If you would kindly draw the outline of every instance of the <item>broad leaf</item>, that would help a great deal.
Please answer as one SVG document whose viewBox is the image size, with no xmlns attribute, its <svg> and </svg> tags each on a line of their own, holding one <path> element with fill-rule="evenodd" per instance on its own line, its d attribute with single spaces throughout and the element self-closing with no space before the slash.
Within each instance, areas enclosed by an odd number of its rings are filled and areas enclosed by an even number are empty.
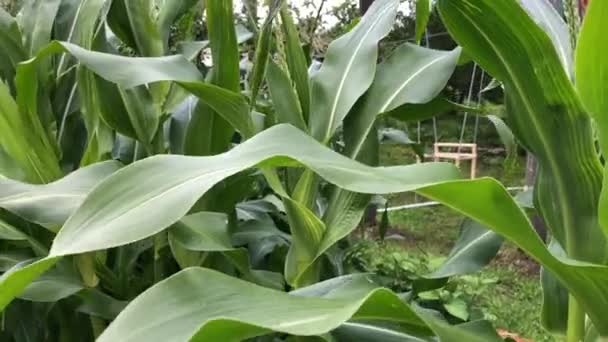
<svg viewBox="0 0 608 342">
<path fill-rule="evenodd" d="M 284 285 L 281 274 L 257 270 L 252 270 L 249 260 L 249 257 L 246 249 L 233 247 L 228 229 L 228 219 L 227 214 L 207 212 L 200 212 L 185 217 L 169 229 L 169 239 L 190 251 L 201 252 L 218 252 L 223 254 L 226 258 L 238 271 L 244 279 L 258 284 L 264 286 L 278 289 L 282 289 Z"/>
<path fill-rule="evenodd" d="M 15 164 L 19 166 L 27 181 L 38 183 L 45 183 L 61 177 L 61 172 L 55 152 L 47 139 L 46 132 L 35 113 L 30 113 L 22 111 L 12 97 L 8 86 L 0 80 L 0 145 L 6 154 L 11 157 Z"/>
<path fill-rule="evenodd" d="M 426 30 L 426 27 L 429 21 L 433 4 L 431 0 L 416 0 L 416 7 L 415 11 L 416 15 L 416 30 L 415 28 L 416 42 L 419 44 Z"/>
<path fill-rule="evenodd" d="M 567 25 L 560 13 L 558 13 L 553 4 L 548 0 L 518 0 L 522 7 L 527 11 L 530 16 L 547 34 L 552 41 L 564 68 L 571 77 L 574 72 L 573 53 L 573 49 L 571 45 L 570 33 Z"/>
<path fill-rule="evenodd" d="M 608 152 L 608 92 L 607 88 L 608 82 L 608 62 L 597 47 L 608 41 L 605 31 L 605 19 L 608 12 L 608 6 L 605 1 L 591 1 L 586 13 L 576 52 L 576 85 L 579 95 L 585 106 L 595 120 L 599 133 L 599 141 L 604 157 Z M 600 222 L 605 232 L 608 232 L 608 187 L 606 183 L 608 179 L 608 167 L 604 172 L 604 181 L 600 205 Z"/>
<path fill-rule="evenodd" d="M 210 82 L 217 86 L 236 93 L 240 92 L 240 72 L 239 63 L 240 59 L 236 31 L 234 26 L 233 1 L 229 0 L 206 0 L 208 38 L 212 54 L 213 68 Z M 196 149 L 186 149 L 186 153 L 194 155 L 212 155 L 225 152 L 230 145 L 235 130 L 226 120 L 222 113 L 218 113 L 216 108 L 206 108 L 193 112 L 193 117 L 188 129 L 186 140 L 186 146 L 195 146 Z M 248 119 L 241 118 L 241 122 L 248 122 Z"/>
<path fill-rule="evenodd" d="M 174 223 L 184 216 L 196 201 L 215 184 L 241 171 L 254 166 L 294 166 L 302 163 L 329 181 L 352 191 L 371 193 L 384 193 L 413 190 L 423 185 L 457 177 L 460 173 L 450 164 L 440 163 L 376 169 L 359 164 L 320 145 L 299 130 L 287 125 L 279 125 L 263 132 L 224 154 L 211 157 L 157 156 L 140 161 L 122 170 L 95 189 L 75 214 L 70 217 L 55 240 L 51 254 L 56 255 L 74 254 L 122 245 L 153 235 Z M 134 179 L 147 179 L 145 183 L 135 182 Z M 164 210 L 153 209 L 160 205 Z M 167 201 L 167 196 L 173 200 Z"/>
<path fill-rule="evenodd" d="M 86 50 L 72 44 L 57 42 L 52 42 L 36 58 L 23 65 L 28 68 L 24 75 L 32 75 L 36 63 L 50 55 L 62 52 L 69 52 L 85 66 L 103 78 L 116 84 L 122 88 L 122 97 L 127 99 L 131 106 L 126 106 L 130 116 L 134 116 L 132 121 L 137 120 L 141 121 L 141 128 L 137 129 L 133 127 L 122 132 L 150 137 L 154 124 L 147 124 L 142 115 L 153 115 L 157 110 L 143 110 L 152 106 L 151 99 L 146 100 L 147 95 L 128 96 L 134 92 L 147 92 L 142 88 L 135 90 L 128 90 L 134 87 L 162 81 L 176 81 L 181 86 L 198 97 L 242 133 L 246 137 L 253 135 L 253 126 L 249 113 L 249 108 L 246 100 L 240 94 L 206 83 L 202 82 L 202 76 L 195 66 L 189 62 L 181 55 L 166 57 L 144 57 L 132 58 Z M 115 128 L 123 126 L 117 118 L 110 120 L 105 116 L 106 121 Z M 105 89 L 101 83 L 103 91 L 112 92 L 113 89 Z M 110 112 L 109 108 L 103 112 Z M 155 121 L 159 118 L 151 118 Z"/>
<path fill-rule="evenodd" d="M 454 71 L 461 49 L 456 49 L 450 52 L 426 49 L 409 44 L 405 44 L 400 47 L 383 63 L 379 65 L 372 85 L 362 101 L 346 119 L 344 125 L 345 153 L 351 158 L 370 165 L 378 165 L 378 140 L 374 124 L 379 114 L 400 110 L 400 106 L 433 102 L 436 97 L 445 86 Z M 324 220 L 332 236 L 330 240 L 332 244 L 336 242 L 335 238 L 341 238 L 353 230 L 360 221 L 369 198 L 359 194 L 350 193 L 342 189 L 336 189 L 332 194 Z"/>
<path fill-rule="evenodd" d="M 113 32 L 124 42 L 136 50 L 140 56 L 153 57 L 163 56 L 165 51 L 160 30 L 153 16 L 155 0 L 113 0 L 108 17 L 108 23 Z"/>
<path fill-rule="evenodd" d="M 23 36 L 24 46 L 29 57 L 33 57 L 44 47 L 50 42 L 54 22 L 61 0 L 28 0 L 22 8 L 18 17 L 19 23 Z"/>
<path fill-rule="evenodd" d="M 595 150 L 590 119 L 577 96 L 551 39 L 526 13 L 515 1 L 466 0 L 460 1 L 439 0 L 439 9 L 447 28 L 458 43 L 489 73 L 504 84 L 505 88 L 509 124 L 518 140 L 537 157 L 540 166 L 535 187 L 535 205 L 554 237 L 565 250 L 570 258 L 605 265 L 608 256 L 606 236 L 598 223 L 598 203 L 602 177 L 601 165 Z M 601 324 L 597 304 L 590 302 L 578 288 L 573 288 L 572 279 L 566 279 L 545 261 L 541 260 L 544 266 L 552 272 L 571 293 L 596 325 Z M 543 312 L 554 312 L 568 310 L 564 307 L 545 308 Z M 575 303 L 570 303 L 574 308 L 579 306 Z M 547 294 L 555 297 L 560 293 Z M 556 301 L 550 304 L 562 305 Z M 605 296 L 598 292 L 595 296 Z"/>
<path fill-rule="evenodd" d="M 309 123 L 310 109 L 310 90 L 307 59 L 300 42 L 300 38 L 297 27 L 295 25 L 287 4 L 283 4 L 280 10 L 282 31 L 285 37 L 285 50 L 286 60 L 291 78 L 294 82 L 305 123 Z"/>
<path fill-rule="evenodd" d="M 545 220 L 552 233 L 571 258 L 603 264 L 608 260 L 606 237 L 599 227 L 597 217 L 599 193 L 602 176 L 601 167 L 594 145 L 590 119 L 583 107 L 564 69 L 560 67 L 561 62 L 552 42 L 542 29 L 537 26 L 516 2 L 509 1 L 469 0 L 457 1 L 439 0 L 440 12 L 451 34 L 486 71 L 505 84 L 507 99 L 508 121 L 517 139 L 538 158 L 540 166 L 535 192 L 537 208 Z M 580 224 L 581 218 L 585 218 L 585 224 Z"/>
<path fill-rule="evenodd" d="M 392 321 L 401 324 L 402 331 L 409 331 L 422 336 L 436 334 L 444 341 L 499 341 L 499 339 L 487 339 L 478 337 L 466 331 L 416 313 L 388 290 L 375 288 L 365 277 L 342 278 L 339 287 L 344 291 L 328 292 L 320 295 L 306 296 L 302 293 L 292 294 L 266 289 L 207 269 L 193 268 L 181 272 L 148 290 L 129 305 L 99 338 L 100 342 L 117 340 L 126 341 L 137 341 L 190 340 L 197 341 L 226 340 L 242 340 L 276 331 L 297 335 L 311 336 L 325 334 L 351 318 L 357 320 L 371 319 Z M 193 292 L 204 301 L 204 305 L 191 299 Z"/>
<path fill-rule="evenodd" d="M 331 43 L 328 49 L 322 66 L 312 79 L 310 125 L 312 135 L 321 142 L 327 143 L 360 96 L 366 91 L 371 84 L 375 74 L 378 51 L 378 42 L 391 30 L 399 3 L 393 0 L 376 0 L 355 28 Z"/>
<path fill-rule="evenodd" d="M 8 80 L 11 85 L 15 75 L 17 64 L 28 58 L 25 47 L 23 46 L 21 32 L 15 19 L 3 9 L 0 9 L 0 56 L 2 57 L 0 63 L 0 72 L 3 77 L 3 79 Z"/>
<path fill-rule="evenodd" d="M 255 103 L 260 88 L 265 75 L 268 62 L 273 34 L 272 36 L 273 23 L 284 0 L 272 0 L 269 4 L 268 14 L 260 30 L 256 46 L 253 69 L 250 81 L 251 97 L 251 103 Z"/>
<path fill-rule="evenodd" d="M 374 122 L 379 114 L 390 112 L 405 104 L 425 104 L 436 98 L 446 85 L 453 73 L 460 55 L 460 48 L 449 51 L 443 51 L 427 49 L 410 44 L 404 44 L 397 49 L 385 62 L 379 65 L 372 85 L 364 98 L 363 102 L 345 122 L 345 139 L 347 154 L 352 158 L 358 158 L 364 141 L 369 133 Z"/>
<path fill-rule="evenodd" d="M 428 278 L 445 278 L 457 275 L 476 272 L 491 261 L 495 257 L 503 242 L 503 238 L 485 227 L 474 221 L 466 220 L 461 229 L 461 233 L 453 248 L 448 256 L 446 261 L 436 270 L 424 277 Z"/>
<path fill-rule="evenodd" d="M 81 203 L 92 188 L 121 167 L 120 163 L 111 161 L 100 163 L 80 169 L 53 183 L 40 185 L 22 183 L 8 179 L 0 179 L 0 207 L 10 211 L 29 221 L 49 227 L 63 224 L 66 220 Z"/>
<path fill-rule="evenodd" d="M 159 1 L 155 0 L 160 4 L 156 4 L 159 8 L 158 18 L 157 20 L 159 29 L 162 37 L 162 41 L 166 44 L 168 44 L 171 26 L 175 23 L 175 21 L 185 14 L 201 1 L 199 0 L 184 0 L 180 1 L 164 0 Z"/>
<path fill-rule="evenodd" d="M 267 81 L 270 94 L 274 107 L 277 123 L 287 123 L 292 125 L 305 131 L 307 129 L 298 100 L 297 94 L 295 93 L 288 76 L 274 61 L 270 61 L 266 73 Z"/>
</svg>

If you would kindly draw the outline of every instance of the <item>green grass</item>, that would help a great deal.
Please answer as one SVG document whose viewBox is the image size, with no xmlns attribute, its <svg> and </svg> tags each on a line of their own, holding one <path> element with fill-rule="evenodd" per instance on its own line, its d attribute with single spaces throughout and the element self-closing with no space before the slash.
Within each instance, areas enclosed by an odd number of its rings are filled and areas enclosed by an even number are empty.
<svg viewBox="0 0 608 342">
<path fill-rule="evenodd" d="M 495 326 L 536 341 L 555 341 L 540 325 L 540 313 L 542 298 L 539 276 L 534 263 L 530 261 L 513 246 L 506 243 L 496 261 L 472 277 L 465 277 L 455 281 L 466 291 L 474 293 L 472 300 L 473 306 L 483 313 L 484 317 L 494 322 Z M 447 255 L 457 237 L 459 227 L 463 220 L 463 216 L 443 206 L 435 206 L 406 210 L 394 211 L 389 213 L 390 227 L 388 234 L 400 236 L 396 242 L 404 253 L 411 255 L 429 255 L 434 256 Z M 479 159 L 478 176 L 487 176 L 499 179 L 507 186 L 519 186 L 523 185 L 525 159 L 520 157 L 506 167 L 505 158 L 499 154 L 486 154 Z M 385 145 L 381 149 L 381 165 L 401 165 L 416 162 L 410 147 Z M 396 194 L 388 197 L 391 206 L 427 201 L 412 194 Z M 481 279 L 492 279 L 486 287 L 476 283 Z M 464 169 L 463 175 L 468 174 L 468 169 Z"/>
</svg>

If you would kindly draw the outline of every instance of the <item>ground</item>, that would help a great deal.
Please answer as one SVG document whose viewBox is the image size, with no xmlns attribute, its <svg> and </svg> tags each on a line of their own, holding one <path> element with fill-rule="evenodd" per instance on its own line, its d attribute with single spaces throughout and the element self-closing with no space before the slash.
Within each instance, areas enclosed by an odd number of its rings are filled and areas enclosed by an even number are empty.
<svg viewBox="0 0 608 342">
<path fill-rule="evenodd" d="M 473 276 L 466 276 L 457 281 L 472 298 L 473 305 L 482 312 L 485 318 L 492 320 L 497 328 L 503 329 L 534 341 L 555 341 L 542 329 L 539 317 L 542 297 L 539 279 L 539 266 L 510 243 L 505 243 L 496 259 L 479 273 Z M 394 235 L 399 238 L 390 242 L 399 251 L 413 257 L 422 256 L 433 258 L 447 255 L 455 240 L 463 217 L 446 207 L 436 206 L 390 212 L 390 228 L 387 235 Z M 491 176 L 500 180 L 507 186 L 523 186 L 525 158 L 515 157 L 516 162 L 505 168 L 505 156 L 499 149 L 493 148 L 482 153 L 478 172 L 482 176 Z M 384 145 L 381 149 L 381 164 L 386 165 L 408 164 L 413 161 L 412 153 L 409 148 L 397 145 Z M 390 195 L 389 206 L 426 201 L 411 194 Z"/>
</svg>

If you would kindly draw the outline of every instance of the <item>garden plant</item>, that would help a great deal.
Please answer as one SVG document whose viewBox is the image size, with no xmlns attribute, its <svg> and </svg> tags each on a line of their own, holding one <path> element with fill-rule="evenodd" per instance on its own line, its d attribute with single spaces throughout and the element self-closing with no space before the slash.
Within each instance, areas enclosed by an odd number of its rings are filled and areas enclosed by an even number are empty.
<svg viewBox="0 0 608 342">
<path fill-rule="evenodd" d="M 549 333 L 574 341 L 598 341 L 608 336 L 608 220 L 602 152 L 608 150 L 605 88 L 608 63 L 598 47 L 608 39 L 602 33 L 608 5 L 604 0 L 591 0 L 577 41 L 569 40 L 567 25 L 545 0 L 443 0 L 418 2 L 418 40 L 434 4 L 451 35 L 462 46 L 445 52 L 405 42 L 378 63 L 378 43 L 391 31 L 400 1 L 376 0 L 357 24 L 330 44 L 320 69 L 311 68 L 287 1 L 269 0 L 264 21 L 252 34 L 256 45 L 251 70 L 243 72 L 239 45 L 245 38 L 237 33 L 232 0 L 180 1 L 142 0 L 26 0 L 16 18 L 0 9 L 0 273 L 1 341 L 237 341 L 249 339 L 263 341 L 501 341 L 489 322 L 450 317 L 450 311 L 426 306 L 420 295 L 443 287 L 449 277 L 477 271 L 494 257 L 504 236 L 542 265 L 544 302 L 541 320 Z M 461 106 L 446 100 L 441 94 L 457 65 L 473 60 L 505 87 L 506 121 L 521 144 L 538 158 L 540 166 L 534 192 L 534 210 L 544 219 L 552 236 L 547 244 L 538 237 L 524 210 L 501 183 L 491 178 L 464 180 L 456 167 L 448 163 L 424 163 L 391 167 L 378 167 L 378 118 L 389 117 L 412 122 Z M 344 267 L 346 237 L 358 226 L 373 195 L 412 191 L 441 203 L 471 218 L 443 265 L 415 279 L 399 294 L 388 289 L 372 274 L 348 272 Z M 175 41 L 175 24 L 185 16 L 205 11 L 206 41 Z M 210 53 L 212 67 L 200 67 L 201 57 Z"/>
</svg>

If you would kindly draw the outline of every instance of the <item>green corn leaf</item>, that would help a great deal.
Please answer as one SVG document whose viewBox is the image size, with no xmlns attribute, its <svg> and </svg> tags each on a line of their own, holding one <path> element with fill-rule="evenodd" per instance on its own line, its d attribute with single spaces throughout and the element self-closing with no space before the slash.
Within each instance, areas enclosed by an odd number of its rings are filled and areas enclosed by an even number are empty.
<svg viewBox="0 0 608 342">
<path fill-rule="evenodd" d="M 253 71 L 250 81 L 251 97 L 251 103 L 255 103 L 260 88 L 267 68 L 273 34 L 272 33 L 273 23 L 284 0 L 273 0 L 269 6 L 269 12 L 261 28 L 256 46 Z"/>
<path fill-rule="evenodd" d="M 0 240 L 22 241 L 28 239 L 28 236 L 15 227 L 0 219 Z"/>
<path fill-rule="evenodd" d="M 89 191 L 106 177 L 119 169 L 121 164 L 113 161 L 109 161 L 80 169 L 53 183 L 40 185 L 22 183 L 8 179 L 0 179 L 0 207 L 12 212 L 29 221 L 49 227 L 63 224 L 76 208 L 78 208 Z"/>
<path fill-rule="evenodd" d="M 285 288 L 282 279 L 282 275 L 275 273 L 257 270 L 253 270 L 249 261 L 249 256 L 246 249 L 233 247 L 230 238 L 227 215 L 222 213 L 200 212 L 185 217 L 169 229 L 169 239 L 190 251 L 201 252 L 219 252 L 223 254 L 233 266 L 237 269 L 244 279 L 265 286 L 278 289 Z"/>
<path fill-rule="evenodd" d="M 88 49 L 92 48 L 96 31 L 99 29 L 100 24 L 98 20 L 103 13 L 103 9 L 106 4 L 105 0 L 85 0 L 81 1 L 75 0 L 65 0 L 61 2 L 55 24 L 54 39 L 65 41 Z M 66 55 L 62 55 L 57 66 L 57 74 L 60 75 L 69 67 Z"/>
<path fill-rule="evenodd" d="M 179 1 L 163 0 L 158 6 L 159 8 L 158 19 L 157 19 L 159 31 L 161 32 L 163 42 L 168 45 L 171 27 L 176 21 L 190 10 L 201 2 L 200 0 L 185 0 Z"/>
<path fill-rule="evenodd" d="M 456 67 L 460 52 L 460 48 L 449 51 L 441 51 L 428 49 L 409 44 L 404 44 L 397 49 L 385 62 L 379 65 L 373 82 L 369 90 L 364 97 L 363 104 L 351 115 L 345 120 L 345 141 L 347 154 L 352 158 L 358 158 L 363 144 L 375 120 L 379 114 L 390 112 L 405 104 L 425 104 L 436 98 L 446 85 Z"/>
<path fill-rule="evenodd" d="M 410 44 L 404 44 L 397 49 L 387 60 L 378 66 L 373 83 L 361 103 L 345 120 L 344 127 L 345 153 L 351 158 L 370 165 L 378 165 L 378 142 L 376 129 L 374 123 L 379 114 L 401 110 L 403 106 L 433 102 L 441 90 L 445 87 L 455 68 L 460 54 L 460 48 L 449 52 L 426 49 Z M 332 194 L 324 220 L 332 237 L 331 244 L 335 243 L 334 239 L 343 237 L 351 231 L 358 225 L 363 214 L 369 197 L 364 195 L 350 193 L 342 189 L 336 189 Z"/>
<path fill-rule="evenodd" d="M 240 59 L 236 32 L 234 24 L 233 0 L 210 0 L 206 2 L 208 36 L 212 54 L 213 66 L 211 81 L 214 85 L 236 93 L 240 92 L 240 74 L 239 63 Z M 234 132 L 233 128 L 215 108 L 193 111 L 193 118 L 189 125 L 185 146 L 195 146 L 196 150 L 188 149 L 186 153 L 196 155 L 211 155 L 221 153 L 227 150 L 230 145 Z M 241 119 L 244 123 L 249 119 Z M 205 136 L 205 140 L 200 139 Z"/>
<path fill-rule="evenodd" d="M 23 35 L 24 46 L 28 56 L 33 57 L 44 47 L 51 41 L 51 35 L 55 18 L 59 8 L 61 0 L 28 0 L 22 8 L 18 17 L 19 24 Z"/>
<path fill-rule="evenodd" d="M 429 275 L 424 277 L 431 278 L 445 278 L 463 274 L 472 273 L 477 271 L 490 262 L 496 255 L 502 245 L 503 238 L 485 227 L 474 221 L 466 220 L 461 229 L 461 233 L 453 248 L 448 256 L 446 261 L 436 270 Z"/>
<path fill-rule="evenodd" d="M 286 40 L 285 45 L 286 60 L 291 78 L 294 82 L 305 123 L 308 123 L 310 115 L 310 90 L 307 58 L 301 45 L 298 30 L 294 23 L 293 19 L 286 3 L 280 8 L 281 20 L 281 28 Z"/>
<path fill-rule="evenodd" d="M 81 301 L 76 310 L 79 312 L 92 316 L 103 318 L 109 320 L 113 320 L 126 306 L 129 303 L 125 301 L 120 301 L 96 289 L 85 289 L 76 294 Z"/>
<path fill-rule="evenodd" d="M 606 237 L 598 222 L 598 202 L 602 179 L 601 165 L 596 154 L 590 120 L 574 90 L 554 42 L 527 14 L 516 2 L 477 0 L 454 1 L 439 0 L 439 9 L 447 28 L 458 43 L 489 73 L 504 84 L 507 104 L 507 118 L 515 136 L 539 161 L 539 170 L 535 187 L 535 205 L 557 241 L 566 250 L 568 257 L 598 264 L 605 264 L 608 260 L 608 251 Z M 577 291 L 544 262 L 545 268 L 549 269 L 574 296 L 596 325 L 601 324 L 597 313 Z M 568 311 L 563 301 L 545 301 L 543 309 L 544 321 L 548 322 L 547 313 Z M 560 297 L 561 291 L 544 294 L 554 298 Z M 544 291 L 559 289 L 554 287 L 545 287 Z"/>
<path fill-rule="evenodd" d="M 426 30 L 427 25 L 429 21 L 432 9 L 433 3 L 432 5 L 432 0 L 416 0 L 416 11 L 415 9 L 416 17 L 416 26 L 415 31 L 416 39 L 416 43 L 419 44 Z"/>
<path fill-rule="evenodd" d="M 154 101 L 151 93 L 146 86 L 139 86 L 129 89 L 118 89 L 126 110 L 128 117 L 135 132 L 136 138 L 145 145 L 149 145 L 156 134 L 160 120 L 160 114 L 158 108 L 154 106 Z"/>
<path fill-rule="evenodd" d="M 207 269 L 193 268 L 181 272 L 151 288 L 135 300 L 125 309 L 100 337 L 98 341 L 143 341 L 182 340 L 205 341 L 216 340 L 237 341 L 277 331 L 295 335 L 311 336 L 325 334 L 351 318 L 356 320 L 367 319 L 389 320 L 401 324 L 404 331 L 410 331 L 422 335 L 436 334 L 444 341 L 499 341 L 499 339 L 484 339 L 457 327 L 451 327 L 437 320 L 417 314 L 388 290 L 375 288 L 364 276 L 339 279 L 342 296 L 335 296 L 330 292 L 315 296 L 306 296 L 301 292 L 296 295 L 267 289 Z M 191 299 L 192 292 L 205 301 L 205 306 Z"/>
<path fill-rule="evenodd" d="M 29 251 L 21 249 L 12 249 L 8 248 L 0 252 L 0 272 L 4 272 L 8 271 L 16 265 L 31 259 L 33 256 Z"/>
<path fill-rule="evenodd" d="M 277 64 L 270 60 L 268 66 L 266 73 L 267 80 L 270 96 L 274 104 L 277 123 L 287 123 L 306 131 L 306 124 L 302 114 L 302 110 L 298 101 L 297 95 L 294 91 L 289 78 L 281 68 Z"/>
<path fill-rule="evenodd" d="M 399 3 L 393 0 L 379 0 L 374 2 L 360 22 L 349 32 L 331 43 L 327 51 L 324 62 L 321 68 L 312 79 L 310 125 L 312 135 L 321 142 L 327 143 L 360 96 L 367 90 L 372 83 L 376 68 L 376 63 L 378 52 L 378 42 L 391 30 L 396 14 Z"/>
<path fill-rule="evenodd" d="M 603 264 L 608 260 L 607 239 L 597 223 L 598 200 L 602 177 L 601 167 L 595 150 L 590 120 L 565 72 L 552 42 L 542 29 L 537 26 L 517 3 L 509 1 L 469 0 L 457 1 L 439 0 L 440 12 L 451 34 L 486 71 L 505 84 L 509 124 L 518 140 L 538 158 L 540 166 L 538 180 L 535 188 L 536 206 L 557 240 L 565 249 L 571 258 Z"/>
<path fill-rule="evenodd" d="M 106 112 L 121 113 L 121 107 L 113 106 L 114 101 L 109 100 L 109 92 L 102 95 L 102 86 L 99 84 L 104 81 L 87 69 L 81 68 L 78 72 L 79 95 L 81 100 L 81 110 L 88 136 L 87 140 L 86 149 L 80 162 L 80 166 L 85 166 L 111 158 L 111 154 L 114 143 L 114 134 L 109 126 L 101 119 L 108 116 L 103 112 L 104 108 L 113 107 Z M 105 99 L 109 102 L 102 103 Z"/>
<path fill-rule="evenodd" d="M 294 160 L 304 164 L 327 180 L 355 191 L 369 193 L 413 190 L 420 185 L 458 177 L 459 173 L 452 165 L 441 163 L 392 168 L 373 169 L 359 164 L 317 144 L 309 137 L 297 129 L 286 125 L 278 125 L 257 135 L 253 138 L 224 154 L 212 157 L 157 156 L 140 161 L 120 171 L 103 185 L 98 187 L 69 219 L 55 240 L 52 255 L 62 255 L 97 250 L 125 244 L 153 235 L 179 220 L 201 196 L 215 184 L 241 171 L 259 164 L 264 167 L 293 165 Z M 145 186 L 135 187 L 130 182 L 134 179 L 147 179 Z M 363 173 L 369 177 L 368 182 L 355 182 Z M 176 199 L 172 204 L 162 199 L 163 196 L 171 196 Z M 147 210 L 155 205 L 162 205 L 163 210 Z M 125 192 L 122 184 L 129 184 L 131 191 Z M 110 230 L 127 234 L 104 233 Z M 87 230 L 79 228 L 87 221 Z M 180 171 L 175 172 L 173 166 Z M 140 214 L 144 210 L 147 214 Z"/>
<path fill-rule="evenodd" d="M 0 145 L 4 151 L 20 168 L 28 182 L 43 183 L 49 182 L 60 177 L 62 173 L 59 167 L 59 163 L 54 150 L 48 139 L 47 133 L 43 127 L 36 113 L 32 113 L 28 108 L 23 108 L 17 104 L 11 95 L 10 90 L 6 84 L 0 81 Z M 30 92 L 26 93 L 22 92 L 20 96 L 21 102 L 27 102 L 29 96 L 36 96 L 32 91 L 32 82 L 36 82 L 36 76 L 27 80 L 27 88 Z M 20 76 L 17 81 L 18 87 L 25 90 L 25 79 L 23 79 L 23 72 L 20 72 Z M 23 71 L 22 64 L 19 70 Z"/>
<path fill-rule="evenodd" d="M 28 57 L 27 53 L 22 41 L 22 37 L 20 29 L 16 20 L 3 9 L 0 9 L 0 74 L 4 80 L 8 80 L 11 85 L 16 72 L 17 64 L 27 59 Z"/>
<path fill-rule="evenodd" d="M 16 297 L 23 292 L 28 285 L 46 271 L 55 265 L 61 258 L 47 258 L 29 263 L 21 263 L 12 268 L 1 276 L 0 277 L 0 311 L 3 311 L 8 304 Z"/>
<path fill-rule="evenodd" d="M 23 292 L 19 296 L 20 299 L 36 302 L 55 302 L 73 295 L 82 290 L 84 286 L 78 274 L 70 262 L 65 262 L 68 260 L 64 260 L 54 268 L 31 282 Z"/>
<path fill-rule="evenodd" d="M 545 31 L 553 43 L 562 64 L 567 73 L 572 76 L 574 71 L 573 53 L 568 26 L 562 17 L 557 11 L 552 3 L 547 0 L 517 0 L 535 22 Z"/>
<path fill-rule="evenodd" d="M 81 112 L 88 133 L 86 149 L 80 161 L 81 167 L 100 161 L 106 160 L 110 158 L 114 140 L 113 131 L 100 119 L 103 117 L 101 109 L 109 104 L 104 104 L 100 97 L 105 95 L 101 94 L 97 84 L 97 77 L 91 72 L 83 68 L 77 68 L 77 83 L 72 83 L 71 96 L 66 96 L 64 107 L 70 108 L 76 97 L 80 99 Z M 95 35 L 100 39 L 107 32 L 101 25 L 105 25 L 105 17 L 110 5 L 104 0 L 63 0 L 61 4 L 55 21 L 54 38 L 72 43 L 91 50 L 96 42 Z M 72 67 L 73 59 L 69 54 L 62 54 L 57 65 L 57 75 L 64 75 L 65 71 Z M 71 78 L 63 77 L 58 81 L 66 83 L 74 82 Z M 70 134 L 63 131 L 62 138 Z M 118 108 L 113 108 L 112 112 L 118 112 Z M 67 111 L 63 115 L 68 116 Z"/>
<path fill-rule="evenodd" d="M 152 235 L 178 221 L 198 199 L 203 192 L 217 182 L 243 168 L 262 163 L 264 167 L 294 165 L 295 160 L 278 156 L 289 156 L 310 167 L 330 182 L 352 191 L 372 193 L 388 193 L 417 189 L 420 194 L 450 206 L 509 239 L 542 264 L 575 296 L 602 334 L 607 334 L 601 323 L 608 311 L 608 267 L 559 259 L 549 252 L 532 227 L 526 215 L 500 183 L 491 179 L 452 181 L 431 185 L 427 185 L 442 179 L 448 179 L 458 172 L 452 166 L 445 164 L 428 164 L 374 169 L 356 163 L 317 144 L 298 130 L 289 126 L 275 126 L 225 154 L 213 157 L 158 156 L 140 161 L 114 174 L 95 189 L 65 225 L 56 238 L 49 258 L 4 276 L 0 281 L 0 303 L 5 305 L 32 280 L 47 269 L 57 256 L 108 248 L 129 243 Z M 146 184 L 132 186 L 134 178 L 147 180 Z M 264 140 L 270 142 L 272 147 L 262 148 Z M 464 197 L 460 195 L 466 192 L 470 196 Z M 159 205 L 163 210 L 154 209 Z"/>
<path fill-rule="evenodd" d="M 78 59 L 80 63 L 106 80 L 117 84 L 121 89 L 123 99 L 116 99 L 115 90 L 102 82 L 98 84 L 104 94 L 104 103 L 107 108 L 102 108 L 104 119 L 109 125 L 126 135 L 133 134 L 149 138 L 156 129 L 154 122 L 158 121 L 157 111 L 143 87 L 137 90 L 131 88 L 161 81 L 176 81 L 181 86 L 198 97 L 246 137 L 252 136 L 254 132 L 253 124 L 249 114 L 249 107 L 245 98 L 239 94 L 226 90 L 214 85 L 202 82 L 202 77 L 194 65 L 189 62 L 181 55 L 166 57 L 143 57 L 131 58 L 86 50 L 72 44 L 57 42 L 51 42 L 36 58 L 23 65 L 29 68 L 22 73 L 28 76 L 32 74 L 36 63 L 50 55 L 64 52 L 68 52 Z M 126 125 L 120 116 L 110 116 L 120 112 L 121 104 L 126 107 L 124 111 L 131 117 L 130 122 L 140 122 L 140 128 L 135 129 L 134 124 Z M 150 118 L 152 123 L 143 115 L 156 115 Z M 144 94 L 131 94 L 135 92 Z"/>
<path fill-rule="evenodd" d="M 597 47 L 608 41 L 605 32 L 605 19 L 608 12 L 608 5 L 604 2 L 595 0 L 591 2 L 587 10 L 580 35 L 576 51 L 576 86 L 581 100 L 594 119 L 599 132 L 599 141 L 604 157 L 608 152 L 608 92 L 606 88 L 608 84 L 608 62 Z M 604 182 L 599 209 L 599 218 L 604 231 L 608 233 L 608 188 L 605 183 L 608 178 L 608 167 L 604 172 Z"/>
<path fill-rule="evenodd" d="M 154 16 L 154 0 L 113 0 L 108 17 L 108 23 L 112 31 L 125 43 L 136 50 L 140 56 L 155 57 L 163 56 L 165 52 L 160 30 L 158 29 Z"/>
<path fill-rule="evenodd" d="M 413 122 L 427 120 L 437 116 L 443 115 L 447 113 L 456 111 L 472 113 L 484 114 L 483 108 L 473 107 L 453 102 L 443 97 L 440 96 L 424 104 L 405 104 L 398 107 L 393 110 L 386 113 L 383 115 L 405 122 Z"/>
</svg>

